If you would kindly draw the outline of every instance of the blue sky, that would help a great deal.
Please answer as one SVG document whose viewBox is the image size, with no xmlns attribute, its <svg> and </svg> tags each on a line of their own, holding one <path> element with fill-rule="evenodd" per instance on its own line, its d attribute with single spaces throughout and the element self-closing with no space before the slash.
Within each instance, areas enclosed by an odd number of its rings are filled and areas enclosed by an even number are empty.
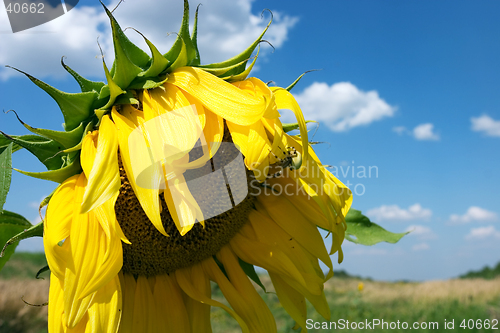
<svg viewBox="0 0 500 333">
<path fill-rule="evenodd" d="M 493 1 L 470 2 L 466 1 L 307 1 L 236 1 L 206 1 L 200 9 L 200 45 L 203 63 L 223 60 L 239 52 L 258 35 L 268 21 L 259 19 L 261 10 L 267 7 L 273 11 L 275 20 L 267 37 L 275 47 L 275 51 L 265 45 L 253 75 L 285 87 L 306 70 L 322 69 L 306 75 L 293 91 L 307 118 L 322 120 L 313 141 L 328 142 L 315 147 L 325 164 L 334 165 L 333 171 L 355 191 L 354 207 L 361 210 L 385 228 L 398 232 L 414 229 L 413 233 L 394 245 L 387 244 L 365 247 L 346 242 L 344 262 L 336 268 L 378 279 L 404 279 L 419 280 L 451 278 L 472 269 L 495 264 L 500 260 L 499 175 L 497 171 L 500 160 L 500 22 L 497 15 L 500 10 L 500 3 Z M 96 1 L 80 1 L 77 7 L 62 17 L 26 32 L 11 34 L 4 8 L 0 9 L 0 65 L 12 65 L 28 72 L 63 90 L 77 92 L 77 86 L 59 65 L 60 57 L 66 56 L 66 63 L 91 78 L 102 79 L 102 69 L 96 42 L 98 35 L 109 65 L 112 61 L 109 33 L 103 13 Z M 15 109 L 23 120 L 33 126 L 59 129 L 63 121 L 54 102 L 27 79 L 8 69 L 0 68 L 0 109 Z M 115 13 L 123 27 L 132 26 L 142 32 L 165 52 L 174 38 L 166 33 L 178 31 L 182 1 L 126 0 Z M 15 173 L 6 208 L 23 214 L 31 220 L 36 220 L 38 202 L 53 189 L 55 184 L 36 181 Z M 0 114 L 0 130 L 13 134 L 27 133 L 12 114 Z M 26 153 L 18 152 L 14 158 L 14 166 L 32 171 L 42 171 L 41 165 Z M 20 249 L 41 250 L 41 242 L 23 242 Z M 358 171 L 372 167 L 372 176 L 361 177 Z M 136 39 L 132 30 L 127 34 Z"/>
</svg>

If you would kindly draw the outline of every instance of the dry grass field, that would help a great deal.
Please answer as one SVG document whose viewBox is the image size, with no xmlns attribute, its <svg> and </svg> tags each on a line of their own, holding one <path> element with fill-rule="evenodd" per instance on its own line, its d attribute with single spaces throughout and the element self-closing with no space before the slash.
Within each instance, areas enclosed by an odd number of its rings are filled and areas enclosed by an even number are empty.
<svg viewBox="0 0 500 333">
<path fill-rule="evenodd" d="M 426 322 L 436 321 L 442 324 L 445 320 L 455 320 L 455 329 L 445 331 L 465 331 L 458 326 L 462 320 L 500 320 L 500 278 L 485 280 L 480 278 L 472 279 L 456 279 L 443 281 L 413 282 L 389 282 L 362 280 L 354 278 L 333 277 L 325 286 L 325 292 L 332 311 L 331 321 L 342 319 L 359 322 L 376 318 L 387 321 Z M 18 260 L 10 261 L 0 273 L 0 333 L 38 333 L 47 332 L 47 306 L 40 306 L 48 301 L 48 274 L 44 273 L 45 280 L 34 279 L 37 270 L 44 265 L 43 257 L 21 257 L 25 263 L 21 265 Z M 279 304 L 268 277 L 264 274 L 261 279 L 267 290 L 267 294 L 258 288 L 275 316 L 279 332 L 298 332 L 292 330 L 294 323 Z M 221 309 L 214 308 L 212 312 L 214 333 L 241 332 L 235 321 Z M 308 311 L 310 319 L 321 322 L 325 321 L 309 304 Z M 227 304 L 217 286 L 213 284 L 213 297 Z M 467 332 L 500 332 L 500 323 L 497 330 L 487 329 L 466 329 Z M 441 326 L 439 330 L 426 329 L 412 330 L 419 332 L 439 332 L 445 328 Z M 330 330 L 311 329 L 307 332 L 330 332 Z M 365 332 L 366 330 L 352 330 L 348 332 Z M 383 332 L 387 331 L 379 328 L 373 331 Z M 393 332 L 402 332 L 408 330 L 389 330 Z M 360 282 L 364 287 L 359 290 Z"/>
</svg>

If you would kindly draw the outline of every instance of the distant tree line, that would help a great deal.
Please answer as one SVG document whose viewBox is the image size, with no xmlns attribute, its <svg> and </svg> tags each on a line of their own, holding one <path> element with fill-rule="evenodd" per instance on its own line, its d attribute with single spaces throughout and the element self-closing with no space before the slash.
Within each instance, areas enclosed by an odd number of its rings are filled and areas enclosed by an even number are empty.
<svg viewBox="0 0 500 333">
<path fill-rule="evenodd" d="M 470 278 L 476 278 L 493 279 L 500 275 L 500 261 L 494 268 L 490 268 L 489 266 L 484 267 L 482 270 L 476 271 L 470 271 L 463 275 L 462 275 L 458 277 L 463 279 Z"/>
</svg>

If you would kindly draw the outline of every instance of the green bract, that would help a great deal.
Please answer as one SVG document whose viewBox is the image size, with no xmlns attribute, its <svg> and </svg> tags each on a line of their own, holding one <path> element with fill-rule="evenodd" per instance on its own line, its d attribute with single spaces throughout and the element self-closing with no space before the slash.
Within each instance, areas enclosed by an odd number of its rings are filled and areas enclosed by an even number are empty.
<svg viewBox="0 0 500 333">
<path fill-rule="evenodd" d="M 56 131 L 31 127 L 20 120 L 23 125 L 35 135 L 10 136 L 0 131 L 0 150 L 13 143 L 13 152 L 24 147 L 38 158 L 47 168 L 47 172 L 31 172 L 16 170 L 29 176 L 59 183 L 72 176 L 81 172 L 81 167 L 79 158 L 82 140 L 86 133 L 97 128 L 103 115 L 110 112 L 112 106 L 122 104 L 138 104 L 136 91 L 144 89 L 152 89 L 162 85 L 173 70 L 185 66 L 199 67 L 212 74 L 229 82 L 244 80 L 252 69 L 258 55 L 258 51 L 252 62 L 248 64 L 252 54 L 260 43 L 271 22 L 267 26 L 259 37 L 245 50 L 237 56 L 222 62 L 205 65 L 201 65 L 197 42 L 198 9 L 196 10 L 193 33 L 189 32 L 189 1 L 184 0 L 184 12 L 181 27 L 173 45 L 167 53 L 162 54 L 147 38 L 143 36 L 150 50 L 151 56 L 132 43 L 127 37 L 109 10 L 102 4 L 111 22 L 115 59 L 110 71 L 103 60 L 106 82 L 95 82 L 82 77 L 61 60 L 62 66 L 74 77 L 81 89 L 81 93 L 65 93 L 18 69 L 14 69 L 24 74 L 34 83 L 50 95 L 56 102 L 60 108 L 64 118 L 64 131 Z"/>
</svg>

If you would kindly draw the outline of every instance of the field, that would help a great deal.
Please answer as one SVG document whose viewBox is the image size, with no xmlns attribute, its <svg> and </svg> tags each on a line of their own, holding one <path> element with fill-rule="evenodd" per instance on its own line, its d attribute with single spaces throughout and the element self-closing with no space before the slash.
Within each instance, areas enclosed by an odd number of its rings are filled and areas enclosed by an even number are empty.
<svg viewBox="0 0 500 333">
<path fill-rule="evenodd" d="M 416 323 L 422 326 L 427 325 L 427 329 L 411 329 L 417 332 L 440 332 L 444 330 L 445 319 L 449 326 L 454 320 L 454 330 L 450 327 L 445 331 L 488 332 L 500 332 L 500 323 L 495 329 L 475 328 L 480 319 L 484 325 L 486 318 L 500 320 L 500 278 L 487 280 L 480 278 L 422 282 L 424 283 L 404 282 L 393 283 L 365 280 L 349 277 L 335 277 L 326 284 L 326 296 L 332 311 L 331 321 L 339 325 L 342 321 L 371 323 L 374 318 L 388 323 L 400 321 L 400 328 L 404 321 L 410 326 Z M 0 274 L 0 332 L 18 333 L 37 333 L 46 332 L 47 307 L 29 305 L 24 302 L 36 305 L 43 305 L 48 300 L 48 284 L 47 273 L 42 274 L 46 280 L 37 280 L 31 278 L 44 263 L 43 257 L 27 254 L 18 254 L 6 266 Z M 297 332 L 292 329 L 294 324 L 279 304 L 267 276 L 260 276 L 268 292 L 262 294 L 276 318 L 279 332 Z M 214 308 L 212 313 L 214 333 L 224 332 L 240 332 L 235 321 L 221 309 Z M 326 321 L 309 306 L 308 318 L 320 324 L 330 325 L 330 321 Z M 370 330 L 349 329 L 349 332 L 363 332 L 367 331 L 384 332 L 403 332 L 409 329 L 382 329 L 381 324 L 376 329 Z M 222 296 L 216 285 L 213 285 L 214 298 L 223 302 Z M 465 318 L 465 325 L 474 323 L 474 329 L 464 329 L 459 326 Z M 310 329 L 309 332 L 329 332 L 330 329 Z M 19 258 L 28 259 L 28 264 L 20 264 Z M 433 322 L 437 322 L 440 328 L 431 328 Z M 360 282 L 364 286 L 360 292 Z"/>
</svg>

